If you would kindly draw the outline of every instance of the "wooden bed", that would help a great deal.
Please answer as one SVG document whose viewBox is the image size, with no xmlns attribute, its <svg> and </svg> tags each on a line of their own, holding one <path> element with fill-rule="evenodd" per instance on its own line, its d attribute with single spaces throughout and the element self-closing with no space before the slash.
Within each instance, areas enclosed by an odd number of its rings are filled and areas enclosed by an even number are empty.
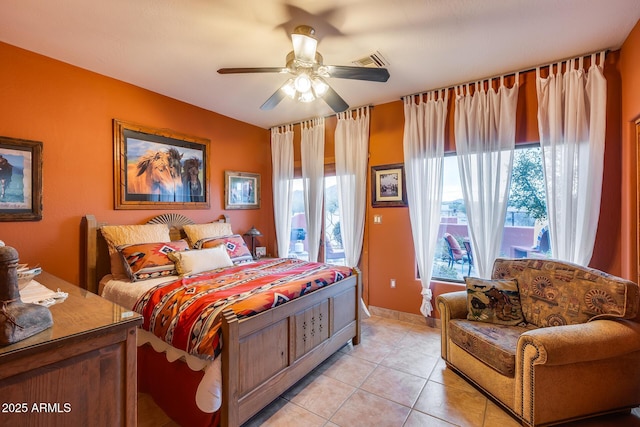
<svg viewBox="0 0 640 427">
<path fill-rule="evenodd" d="M 360 313 L 361 279 L 356 268 L 353 275 L 341 281 L 251 317 L 239 320 L 233 311 L 227 309 L 223 312 L 222 381 L 222 405 L 219 412 L 206 423 L 219 423 L 223 426 L 238 426 L 248 420 L 316 367 L 327 358 L 351 340 L 356 346 L 360 339 Z M 93 215 L 86 215 L 82 221 L 84 247 L 83 272 L 83 287 L 97 294 L 99 280 L 109 272 L 109 258 L 107 245 L 100 232 L 100 227 L 107 224 L 98 223 Z M 170 226 L 172 240 L 180 240 L 181 236 L 181 226 L 191 220 L 180 215 L 166 214 L 153 218 L 150 223 L 166 223 Z M 148 364 L 138 363 L 138 378 L 144 377 Z M 180 414 L 164 409 L 175 421 L 180 422 Z M 165 384 L 173 390 L 175 383 L 168 377 Z M 149 392 L 160 406 L 162 398 L 155 399 L 154 390 L 143 390 Z M 184 407 L 195 407 L 193 403 L 186 402 Z M 223 217 L 219 222 L 228 222 L 228 217 Z M 186 393 L 176 393 L 176 399 Z"/>
</svg>

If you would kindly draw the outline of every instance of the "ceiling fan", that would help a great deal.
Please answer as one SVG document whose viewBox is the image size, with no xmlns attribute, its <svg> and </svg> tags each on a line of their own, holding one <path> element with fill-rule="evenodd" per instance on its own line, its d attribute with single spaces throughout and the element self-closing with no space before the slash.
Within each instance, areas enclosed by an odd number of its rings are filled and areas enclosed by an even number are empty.
<svg viewBox="0 0 640 427">
<path fill-rule="evenodd" d="M 318 40 L 314 37 L 315 31 L 311 26 L 302 25 L 295 28 L 291 36 L 294 50 L 287 55 L 285 67 L 228 68 L 222 68 L 217 71 L 221 74 L 252 73 L 284 73 L 293 75 L 260 107 L 263 111 L 272 109 L 282 101 L 286 96 L 302 102 L 310 102 L 321 97 L 336 113 L 347 110 L 349 106 L 327 82 L 325 78 L 338 78 L 382 82 L 387 82 L 390 73 L 384 68 L 372 68 L 352 66 L 340 66 L 324 65 L 322 56 L 316 49 Z"/>
</svg>

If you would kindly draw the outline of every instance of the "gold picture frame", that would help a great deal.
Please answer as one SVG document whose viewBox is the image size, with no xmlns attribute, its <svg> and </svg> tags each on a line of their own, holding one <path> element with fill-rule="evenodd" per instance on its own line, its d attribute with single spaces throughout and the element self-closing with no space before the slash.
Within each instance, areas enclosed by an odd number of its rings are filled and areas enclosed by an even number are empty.
<svg viewBox="0 0 640 427">
<path fill-rule="evenodd" d="M 225 209 L 259 209 L 261 202 L 261 191 L 260 174 L 234 171 L 225 171 Z"/>
<path fill-rule="evenodd" d="M 209 147 L 210 143 L 208 139 L 185 135 L 164 129 L 157 129 L 114 119 L 113 125 L 114 139 L 114 181 L 115 209 L 210 209 L 209 176 Z"/>
</svg>

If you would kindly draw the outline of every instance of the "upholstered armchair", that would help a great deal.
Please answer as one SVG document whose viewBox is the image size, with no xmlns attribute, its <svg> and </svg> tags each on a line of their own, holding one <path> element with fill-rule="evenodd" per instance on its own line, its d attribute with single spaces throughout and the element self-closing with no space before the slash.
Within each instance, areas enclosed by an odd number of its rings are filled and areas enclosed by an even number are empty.
<svg viewBox="0 0 640 427">
<path fill-rule="evenodd" d="M 533 426 L 553 424 L 611 412 L 625 411 L 640 405 L 640 324 L 635 321 L 640 295 L 637 284 L 595 270 L 559 261 L 534 259 L 509 260 L 499 258 L 494 264 L 492 280 L 467 278 L 467 290 L 441 295 L 436 299 L 442 322 L 442 356 L 448 366 L 496 400 L 525 425 Z"/>
</svg>

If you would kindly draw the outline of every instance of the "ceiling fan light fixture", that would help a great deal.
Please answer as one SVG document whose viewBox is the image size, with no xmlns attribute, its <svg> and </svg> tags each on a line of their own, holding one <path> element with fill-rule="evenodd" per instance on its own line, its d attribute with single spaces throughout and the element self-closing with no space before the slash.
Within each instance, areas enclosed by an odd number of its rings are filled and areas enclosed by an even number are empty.
<svg viewBox="0 0 640 427">
<path fill-rule="evenodd" d="M 314 91 L 311 80 L 308 75 L 303 73 L 298 76 L 294 79 L 294 78 L 289 79 L 280 89 L 290 98 L 298 101 L 307 103 L 315 100 L 317 95 Z"/>
<path fill-rule="evenodd" d="M 302 73 L 296 77 L 294 83 L 295 89 L 299 92 L 303 93 L 307 92 L 311 89 L 312 85 L 312 82 L 310 78 L 306 73 Z"/>
<path fill-rule="evenodd" d="M 297 92 L 294 84 L 294 80 L 290 79 L 282 86 L 282 90 L 286 95 L 292 99 L 295 99 L 296 92 Z"/>
<path fill-rule="evenodd" d="M 300 93 L 298 100 L 306 103 L 314 101 L 316 98 L 312 91 L 310 90 L 308 90 L 308 91 Z"/>
<path fill-rule="evenodd" d="M 312 82 L 313 91 L 317 97 L 322 97 L 327 91 L 329 87 L 329 86 L 323 79 L 319 77 L 315 77 Z"/>
<path fill-rule="evenodd" d="M 291 36 L 295 57 L 295 58 L 301 65 L 310 66 L 314 63 L 316 54 L 317 40 L 313 37 L 315 30 L 311 27 L 303 25 L 295 28 Z"/>
</svg>

